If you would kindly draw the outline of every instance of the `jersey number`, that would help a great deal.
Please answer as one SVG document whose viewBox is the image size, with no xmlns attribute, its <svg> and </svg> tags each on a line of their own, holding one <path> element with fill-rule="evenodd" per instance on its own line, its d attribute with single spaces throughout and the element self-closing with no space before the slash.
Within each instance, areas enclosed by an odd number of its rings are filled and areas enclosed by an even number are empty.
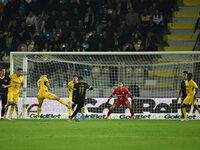
<svg viewBox="0 0 200 150">
<path fill-rule="evenodd" d="M 79 87 L 79 95 L 83 95 L 84 91 L 84 87 Z"/>
</svg>

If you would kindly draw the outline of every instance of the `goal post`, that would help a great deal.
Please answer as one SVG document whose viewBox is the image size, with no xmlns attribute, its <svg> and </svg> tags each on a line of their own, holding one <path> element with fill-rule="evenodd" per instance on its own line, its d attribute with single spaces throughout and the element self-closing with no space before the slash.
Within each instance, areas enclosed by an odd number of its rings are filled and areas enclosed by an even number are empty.
<svg viewBox="0 0 200 150">
<path fill-rule="evenodd" d="M 53 89 L 51 92 L 67 101 L 69 96 L 67 87 L 67 83 L 72 80 L 74 74 L 83 76 L 85 81 L 89 84 L 94 87 L 94 91 L 88 91 L 85 107 L 85 111 L 87 118 L 103 118 L 108 110 L 108 106 L 104 105 L 107 99 L 119 81 L 123 82 L 125 87 L 129 89 L 133 93 L 134 97 L 137 102 L 137 106 L 133 105 L 137 118 L 160 119 L 180 118 L 180 100 L 176 103 L 176 99 L 182 79 L 182 72 L 186 70 L 187 71 L 193 73 L 193 79 L 199 86 L 200 78 L 200 52 L 193 51 L 195 52 L 74 52 L 11 52 L 10 59 L 10 74 L 14 73 L 18 67 L 23 68 L 24 84 L 24 91 L 22 99 L 19 100 L 19 109 L 22 113 L 23 118 L 36 118 L 37 104 L 37 94 L 38 90 L 36 84 L 41 74 L 47 74 Z M 68 118 L 67 109 L 57 102 L 47 100 L 42 107 L 42 112 L 43 118 Z M 129 110 L 122 106 L 122 107 L 116 109 L 111 116 L 111 118 L 125 119 L 130 117 Z M 191 119 L 198 119 L 199 115 L 197 112 L 193 113 L 191 109 L 190 115 Z M 109 106 L 114 103 L 115 97 L 110 102 Z"/>
</svg>

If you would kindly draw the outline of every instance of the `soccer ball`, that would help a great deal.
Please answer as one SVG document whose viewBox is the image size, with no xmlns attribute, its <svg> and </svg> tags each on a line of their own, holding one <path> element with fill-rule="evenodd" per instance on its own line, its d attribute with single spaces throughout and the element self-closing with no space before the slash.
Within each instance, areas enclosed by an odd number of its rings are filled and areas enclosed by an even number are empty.
<svg viewBox="0 0 200 150">
<path fill-rule="evenodd" d="M 79 112 L 75 117 L 75 121 L 77 121 L 77 122 L 81 120 L 81 114 Z"/>
</svg>

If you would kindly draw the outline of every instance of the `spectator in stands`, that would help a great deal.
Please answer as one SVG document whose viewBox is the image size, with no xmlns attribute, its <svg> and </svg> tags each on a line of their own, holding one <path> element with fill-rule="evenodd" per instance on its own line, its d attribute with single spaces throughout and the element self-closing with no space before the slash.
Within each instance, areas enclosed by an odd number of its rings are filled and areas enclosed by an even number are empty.
<svg viewBox="0 0 200 150">
<path fill-rule="evenodd" d="M 41 3 L 40 5 L 41 1 L 37 0 L 31 0 L 30 4 L 29 2 L 30 8 L 33 12 L 34 14 L 39 15 L 39 14 L 41 10 L 42 9 L 38 9 L 39 7 L 42 8 L 44 7 L 41 7 Z"/>
<path fill-rule="evenodd" d="M 61 28 L 61 32 L 63 33 L 62 36 L 64 39 L 68 39 L 73 29 L 73 26 L 72 28 L 71 24 L 69 20 L 66 20 L 63 28 Z"/>
<path fill-rule="evenodd" d="M 81 45 L 81 43 L 82 42 L 78 41 L 76 42 L 76 46 L 73 50 L 73 52 L 85 52 L 85 47 L 84 49 Z"/>
<path fill-rule="evenodd" d="M 36 30 L 37 16 L 35 15 L 34 14 L 31 10 L 29 13 L 29 14 L 26 19 L 26 24 L 30 33 L 33 35 L 33 34 L 35 31 Z"/>
<path fill-rule="evenodd" d="M 43 52 L 47 52 L 50 51 L 49 48 L 49 44 L 46 42 L 45 41 L 44 48 L 42 50 Z"/>
<path fill-rule="evenodd" d="M 86 14 L 85 13 L 84 22 L 89 30 L 89 31 L 93 28 L 95 21 L 95 16 L 92 8 L 90 7 L 89 7 Z"/>
<path fill-rule="evenodd" d="M 103 44 L 103 48 L 105 51 L 112 50 L 114 48 L 114 44 L 113 37 L 109 36 L 106 31 L 103 31 L 103 33 L 101 39 L 101 43 Z"/>
<path fill-rule="evenodd" d="M 116 10 L 112 10 L 112 14 L 110 15 L 110 19 L 113 25 L 115 25 L 115 27 L 118 27 L 120 23 L 120 16 L 118 15 Z"/>
<path fill-rule="evenodd" d="M 101 32 L 104 27 L 106 27 L 107 24 L 109 19 L 107 11 L 107 9 L 108 8 L 104 7 L 103 13 L 100 17 L 99 22 L 98 20 L 96 28 L 97 32 Z"/>
<path fill-rule="evenodd" d="M 27 2 L 25 1 L 27 0 L 20 0 L 18 3 L 18 10 L 21 9 L 23 10 L 24 15 L 27 15 L 30 9 L 29 3 Z"/>
<path fill-rule="evenodd" d="M 14 38 L 11 32 L 9 31 L 8 31 L 6 36 L 5 37 L 6 47 L 5 51 L 6 49 L 5 53 L 8 57 L 9 54 L 11 50 L 12 51 L 14 47 L 13 45 L 14 41 Z"/>
<path fill-rule="evenodd" d="M 14 31 L 11 32 L 16 33 L 17 33 L 17 37 L 16 35 L 18 43 L 26 43 L 27 41 L 31 41 L 32 39 L 32 35 L 30 31 L 25 23 L 26 22 L 21 22 L 21 23 L 17 31 L 18 32 Z"/>
<path fill-rule="evenodd" d="M 101 52 L 101 51 L 105 50 L 103 49 L 103 45 L 100 41 L 100 43 L 98 43 L 98 46 L 97 51 Z"/>
<path fill-rule="evenodd" d="M 147 36 L 141 40 L 144 40 L 142 41 L 142 45 L 144 45 L 144 49 L 148 51 L 153 51 L 157 50 L 157 47 L 156 38 L 152 33 L 151 31 L 148 31 Z"/>
<path fill-rule="evenodd" d="M 113 36 L 114 42 L 114 50 L 116 51 L 120 51 L 120 45 L 121 47 L 120 43 L 121 45 L 120 40 L 119 33 L 115 31 Z"/>
<path fill-rule="evenodd" d="M 130 29 L 134 27 L 139 19 L 138 15 L 136 12 L 135 13 L 133 8 L 129 8 L 129 11 L 126 16 L 126 23 L 129 28 Z"/>
<path fill-rule="evenodd" d="M 99 36 L 97 35 L 97 31 L 94 29 L 92 32 L 92 34 L 89 38 L 88 40 L 89 44 L 89 51 L 95 51 L 98 47 L 99 40 Z"/>
<path fill-rule="evenodd" d="M 76 35 L 80 37 L 78 38 L 82 40 L 84 35 L 86 34 L 86 26 L 84 25 L 82 20 L 80 20 L 82 19 L 78 20 L 78 26 L 76 27 L 76 31 L 78 34 Z"/>
<path fill-rule="evenodd" d="M 44 31 L 45 25 L 46 20 L 47 22 L 48 17 L 49 17 L 44 9 L 41 11 L 41 15 L 40 13 L 37 20 L 37 26 L 36 24 L 37 32 L 42 33 Z"/>
<path fill-rule="evenodd" d="M 48 32 L 52 32 L 53 28 L 55 28 L 56 30 L 58 22 L 58 18 L 56 14 L 56 11 L 54 10 L 52 10 L 51 13 L 46 21 L 45 26 L 45 31 Z"/>
<path fill-rule="evenodd" d="M 58 1 L 54 0 L 45 0 L 41 1 L 37 0 L 33 0 L 28 3 L 24 0 L 9 0 L 5 7 L 0 7 L 0 31 L 6 32 L 9 31 L 12 35 L 2 35 L 7 42 L 7 45 L 6 49 L 17 49 L 18 45 L 24 43 L 29 45 L 33 39 L 34 43 L 39 45 L 39 51 L 44 48 L 45 43 L 48 43 L 48 51 L 55 49 L 54 46 L 56 40 L 57 47 L 64 51 L 75 48 L 78 41 L 85 44 L 85 48 L 89 42 L 89 50 L 95 51 L 96 50 L 120 50 L 128 43 L 131 45 L 125 50 L 133 50 L 139 39 L 134 38 L 137 33 L 141 34 L 142 43 L 138 50 L 155 50 L 157 46 L 157 41 L 161 39 L 158 35 L 162 36 L 162 35 L 167 28 L 167 24 L 171 17 L 172 10 L 177 10 L 176 0 L 119 0 L 98 0 L 94 1 L 90 0 L 62 0 Z M 61 32 L 59 37 L 52 37 L 56 33 Z M 98 30 L 93 33 L 92 32 L 95 27 Z M 8 43 L 12 43 L 9 48 L 8 47 Z M 27 19 L 27 25 L 24 23 Z M 33 46 L 32 50 L 36 51 Z M 28 27 L 33 25 L 33 28 Z M 73 35 L 70 34 L 74 31 Z M 31 13 L 36 15 L 30 15 Z M 141 16 L 141 22 L 139 16 Z M 16 40 L 11 40 L 12 38 Z"/>
<path fill-rule="evenodd" d="M 72 22 L 76 27 L 78 25 L 78 21 L 83 19 L 82 14 L 79 13 L 79 9 L 78 8 L 74 8 L 73 11 L 72 17 L 73 16 Z"/>
<path fill-rule="evenodd" d="M 26 16 L 23 12 L 23 9 L 19 9 L 19 10 L 15 18 L 16 18 L 17 22 L 17 24 L 21 24 L 20 23 L 26 20 Z"/>
<path fill-rule="evenodd" d="M 122 45 L 123 45 L 127 42 L 129 33 L 129 30 L 127 25 L 125 21 L 126 20 L 122 20 L 120 26 L 118 30 L 119 32 L 119 37 L 121 44 Z"/>
<path fill-rule="evenodd" d="M 76 47 L 76 43 L 78 40 L 77 36 L 76 38 L 76 33 L 73 31 L 72 31 L 69 38 L 70 45 L 70 49 L 74 49 Z"/>
<path fill-rule="evenodd" d="M 115 30 L 116 32 L 115 26 L 113 25 L 111 20 L 109 20 L 107 25 L 104 29 L 103 27 L 103 31 L 106 31 L 109 37 L 113 37 L 114 33 Z"/>
<path fill-rule="evenodd" d="M 140 95 L 140 91 L 138 85 L 137 86 L 135 81 L 132 81 L 132 82 L 128 89 L 134 97 L 139 97 Z"/>
<path fill-rule="evenodd" d="M 65 21 L 71 19 L 69 15 L 68 15 L 66 10 L 62 10 L 61 15 L 59 18 L 59 21 Z"/>
<path fill-rule="evenodd" d="M 15 37 L 17 36 L 18 29 L 17 24 L 17 23 L 16 19 L 13 19 L 9 21 L 7 28 L 8 31 L 12 32 Z"/>
<path fill-rule="evenodd" d="M 161 12 L 160 13 L 158 9 L 156 10 L 155 11 L 155 12 L 153 16 L 153 21 L 155 25 L 157 30 L 156 31 L 158 32 L 155 32 L 159 34 L 160 33 L 160 31 L 161 33 L 164 25 L 163 22 L 163 16 Z"/>
<path fill-rule="evenodd" d="M 4 34 L 1 30 L 0 33 L 0 52 L 1 50 L 0 55 L 1 57 L 5 55 L 6 43 L 5 36 L 4 38 Z"/>
<path fill-rule="evenodd" d="M 4 30 L 6 28 L 6 24 L 7 22 L 6 21 L 7 17 L 5 15 L 3 6 L 1 6 L 0 9 L 0 30 Z"/>
<path fill-rule="evenodd" d="M 147 8 L 146 7 L 140 16 L 141 20 L 141 21 L 144 27 L 146 28 L 148 25 L 150 21 L 151 16 L 150 13 L 149 13 Z"/>
</svg>

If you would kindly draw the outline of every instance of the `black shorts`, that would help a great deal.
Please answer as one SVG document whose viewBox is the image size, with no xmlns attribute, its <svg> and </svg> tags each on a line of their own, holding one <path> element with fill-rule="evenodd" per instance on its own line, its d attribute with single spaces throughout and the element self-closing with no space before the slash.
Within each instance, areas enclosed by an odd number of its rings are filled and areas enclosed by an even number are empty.
<svg viewBox="0 0 200 150">
<path fill-rule="evenodd" d="M 84 105 L 85 100 L 81 99 L 78 99 L 74 101 L 74 104 L 76 104 L 83 107 Z"/>
<path fill-rule="evenodd" d="M 7 92 L 5 93 L 0 93 L 0 99 L 2 100 L 2 104 L 5 105 L 7 104 L 7 100 L 8 94 Z"/>
</svg>

